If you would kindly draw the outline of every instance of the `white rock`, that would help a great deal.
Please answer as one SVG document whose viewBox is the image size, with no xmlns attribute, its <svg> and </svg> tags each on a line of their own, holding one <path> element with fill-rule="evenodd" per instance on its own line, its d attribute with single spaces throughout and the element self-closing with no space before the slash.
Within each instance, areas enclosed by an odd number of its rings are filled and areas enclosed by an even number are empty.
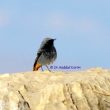
<svg viewBox="0 0 110 110">
<path fill-rule="evenodd" d="M 46 72 L 30 72 L 22 73 L 10 74 L 6 74 L 0 75 L 0 110 L 110 110 L 110 71 L 105 70 L 98 68 L 94 69 L 92 69 L 85 71 L 79 72 L 56 72 L 52 73 Z"/>
</svg>

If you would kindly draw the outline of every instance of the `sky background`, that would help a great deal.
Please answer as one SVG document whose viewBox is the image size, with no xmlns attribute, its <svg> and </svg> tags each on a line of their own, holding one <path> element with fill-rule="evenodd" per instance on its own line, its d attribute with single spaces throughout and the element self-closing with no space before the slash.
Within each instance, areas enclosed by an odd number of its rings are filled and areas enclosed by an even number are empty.
<svg viewBox="0 0 110 110">
<path fill-rule="evenodd" d="M 43 38 L 48 37 L 56 38 L 55 45 L 58 52 L 58 57 L 53 65 L 58 66 L 56 65 L 63 66 L 77 66 L 75 65 L 81 66 L 82 69 L 97 67 L 110 68 L 110 0 L 90 0 L 92 1 L 86 0 L 45 0 L 47 1 L 41 0 L 0 0 L 0 73 L 10 73 L 27 71 L 31 71 L 36 55 L 38 49 Z"/>
</svg>

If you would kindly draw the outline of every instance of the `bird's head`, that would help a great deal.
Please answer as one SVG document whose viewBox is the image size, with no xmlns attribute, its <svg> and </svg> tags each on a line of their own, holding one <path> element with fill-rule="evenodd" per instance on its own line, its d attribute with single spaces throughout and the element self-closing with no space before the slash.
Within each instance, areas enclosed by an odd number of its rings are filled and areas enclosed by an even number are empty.
<svg viewBox="0 0 110 110">
<path fill-rule="evenodd" d="M 46 43 L 50 43 L 55 42 L 53 41 L 57 39 L 50 38 L 46 38 L 42 41 Z"/>
<path fill-rule="evenodd" d="M 44 38 L 44 39 L 41 44 L 41 45 L 45 45 L 50 46 L 54 45 L 54 41 L 57 39 L 49 38 Z"/>
</svg>

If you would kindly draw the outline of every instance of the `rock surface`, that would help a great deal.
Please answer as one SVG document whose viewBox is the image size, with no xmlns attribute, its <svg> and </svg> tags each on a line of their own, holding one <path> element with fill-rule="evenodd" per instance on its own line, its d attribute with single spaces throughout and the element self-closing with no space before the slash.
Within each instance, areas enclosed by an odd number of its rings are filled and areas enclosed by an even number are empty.
<svg viewBox="0 0 110 110">
<path fill-rule="evenodd" d="M 45 72 L 36 71 L 38 72 L 15 73 L 17 74 L 6 74 L 0 75 L 0 110 L 110 110 L 110 71 L 99 68 L 95 68 L 97 69 L 90 69 L 85 71 L 73 72 L 56 72 L 52 73 L 44 71 Z"/>
</svg>

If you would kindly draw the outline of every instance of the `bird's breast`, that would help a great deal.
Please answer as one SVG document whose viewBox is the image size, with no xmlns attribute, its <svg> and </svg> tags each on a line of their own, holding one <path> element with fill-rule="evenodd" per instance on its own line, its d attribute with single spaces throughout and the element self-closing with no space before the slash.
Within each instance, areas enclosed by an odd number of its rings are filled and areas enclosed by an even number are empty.
<svg viewBox="0 0 110 110">
<path fill-rule="evenodd" d="M 54 62 L 57 56 L 56 50 L 55 49 L 51 49 L 51 51 L 49 50 L 43 52 L 38 60 L 38 64 L 39 63 L 43 65 L 46 65 Z"/>
</svg>

